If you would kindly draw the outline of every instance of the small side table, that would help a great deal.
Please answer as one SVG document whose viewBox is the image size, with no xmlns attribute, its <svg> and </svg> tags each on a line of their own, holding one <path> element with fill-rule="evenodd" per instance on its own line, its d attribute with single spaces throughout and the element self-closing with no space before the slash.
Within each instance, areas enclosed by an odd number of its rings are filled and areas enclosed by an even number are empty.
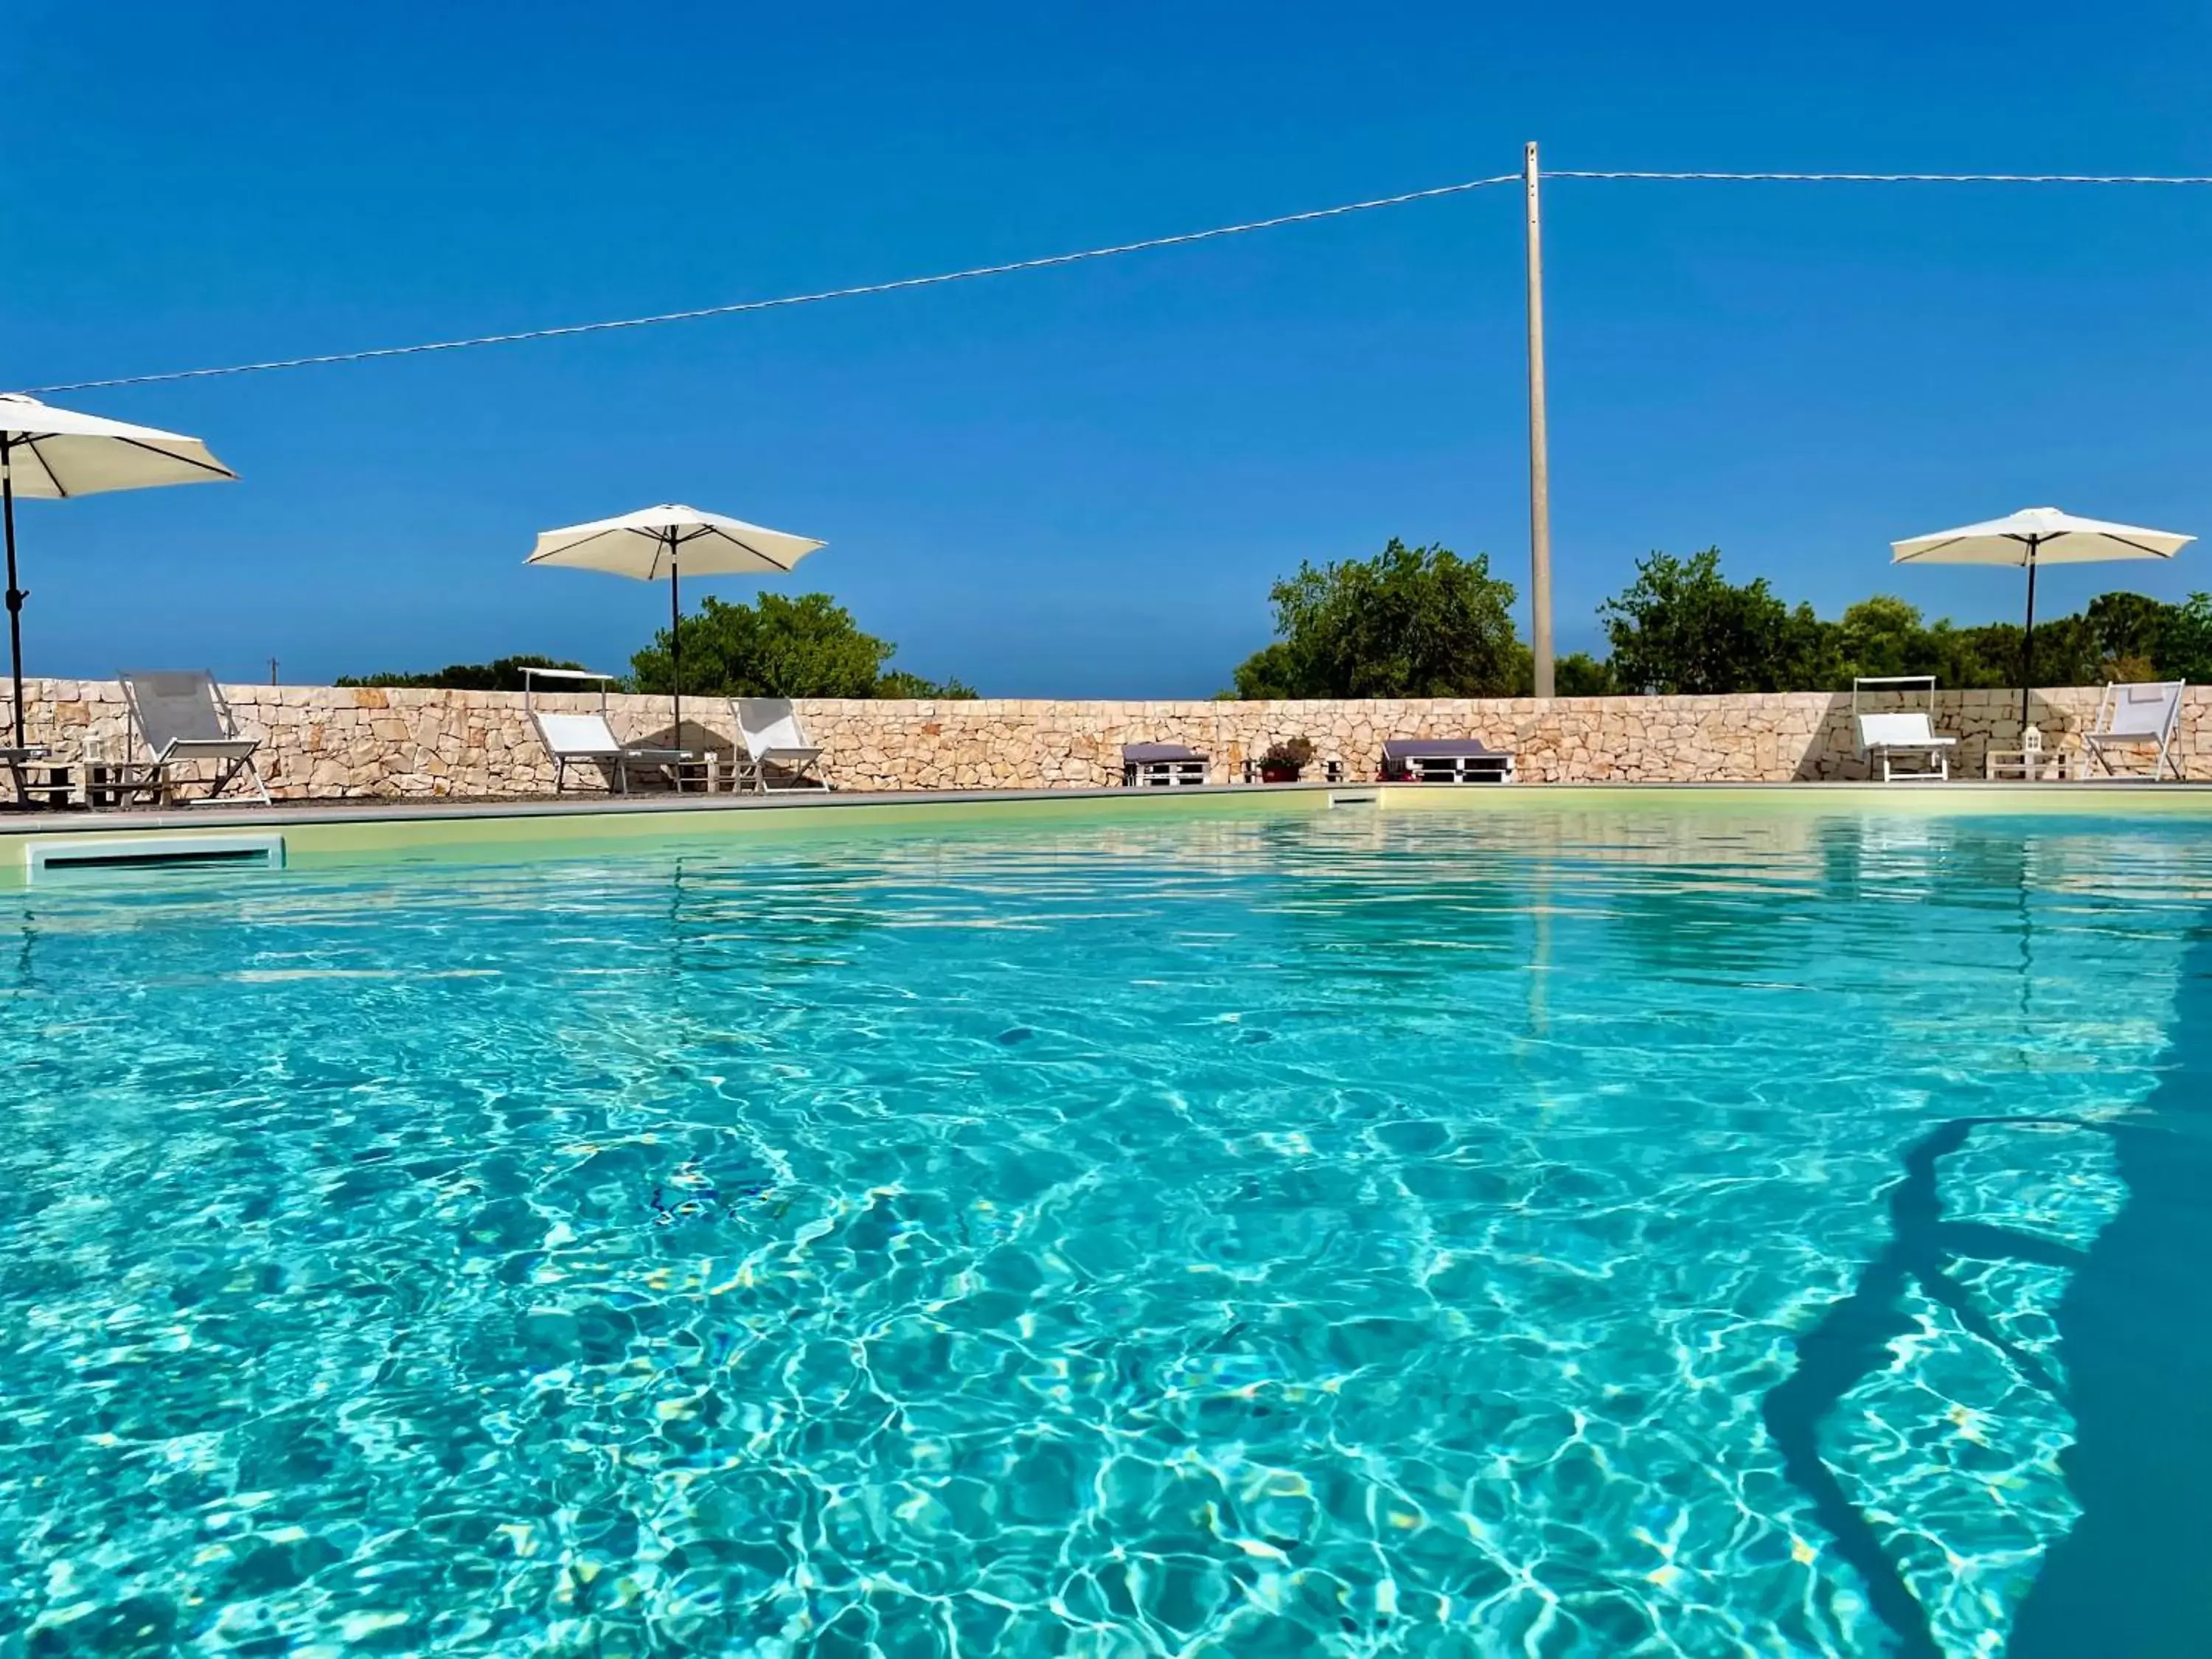
<svg viewBox="0 0 2212 1659">
<path fill-rule="evenodd" d="M 2069 781 L 2080 775 L 2075 757 L 2063 751 L 1990 749 L 1985 755 L 1985 780 L 1990 781 L 2010 780 L 2025 781 Z"/>
<path fill-rule="evenodd" d="M 125 808 L 148 801 L 157 805 L 166 805 L 160 763 L 152 762 L 96 760 L 85 763 L 85 804 L 93 808 Z"/>
<path fill-rule="evenodd" d="M 72 763 L 43 759 L 22 763 L 20 772 L 22 801 L 25 805 L 42 804 L 51 811 L 71 806 L 76 787 L 76 766 Z"/>
<path fill-rule="evenodd" d="M 718 756 L 710 751 L 703 756 L 672 762 L 667 769 L 675 791 L 680 794 L 695 790 L 704 794 L 715 792 L 719 774 L 724 769 Z"/>
</svg>

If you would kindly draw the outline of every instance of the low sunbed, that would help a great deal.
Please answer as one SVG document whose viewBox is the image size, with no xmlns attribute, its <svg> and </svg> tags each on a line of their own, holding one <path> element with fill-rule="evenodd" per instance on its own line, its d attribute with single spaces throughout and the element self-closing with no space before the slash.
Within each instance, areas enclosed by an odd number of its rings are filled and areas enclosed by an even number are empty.
<svg viewBox="0 0 2212 1659">
<path fill-rule="evenodd" d="M 244 733 L 212 675 L 205 671 L 129 671 L 118 674 L 134 737 L 134 753 L 127 769 L 131 796 L 172 804 L 206 805 L 217 802 L 233 781 L 243 781 L 248 792 L 264 805 L 271 799 L 253 759 L 261 739 Z M 143 743 L 147 758 L 137 759 L 135 743 Z M 185 791 L 196 786 L 205 791 L 194 799 Z"/>
<path fill-rule="evenodd" d="M 524 669 L 526 709 L 539 739 L 556 765 L 556 793 L 564 793 L 567 771 L 574 766 L 597 769 L 615 792 L 627 795 L 633 770 L 674 777 L 680 764 L 697 757 L 684 749 L 624 743 L 613 732 L 607 714 L 607 688 L 611 677 L 581 671 L 532 668 Z M 558 712 L 538 708 L 534 701 L 538 680 L 592 684 L 599 690 L 599 708 L 589 712 Z"/>
<path fill-rule="evenodd" d="M 1865 677 L 1854 680 L 1852 708 L 1859 750 L 1871 771 L 1878 763 L 1883 782 L 1948 781 L 1949 757 L 1957 738 L 1935 732 L 1931 720 L 1935 684 L 1933 676 Z M 1928 698 L 1930 707 L 1925 709 L 1869 709 L 1861 708 L 1862 700 L 1869 691 L 1880 696 L 1910 693 L 1916 688 Z M 1914 762 L 1910 769 L 1899 770 L 1900 758 Z"/>
<path fill-rule="evenodd" d="M 1382 781 L 1460 784 L 1516 782 L 1517 776 L 1516 757 L 1511 753 L 1492 749 L 1479 738 L 1390 738 L 1382 746 Z"/>
<path fill-rule="evenodd" d="M 737 787 L 767 793 L 773 789 L 830 789 L 822 763 L 823 750 L 810 742 L 790 700 L 773 698 L 732 698 L 732 710 L 744 753 L 737 759 Z"/>
<path fill-rule="evenodd" d="M 2170 767 L 2175 780 L 2183 776 L 2179 763 L 2172 754 L 2185 681 L 2107 684 L 2101 699 L 2095 727 L 2082 733 L 2085 755 L 2108 775 L 2158 781 Z M 2149 750 L 2150 773 L 2119 773 L 2112 764 L 2115 753 L 2140 763 L 2143 750 Z"/>
<path fill-rule="evenodd" d="M 1124 787 L 1173 787 L 1204 786 L 1209 780 L 1210 756 L 1182 744 L 1126 744 L 1121 750 L 1122 767 L 1121 783 Z"/>
</svg>

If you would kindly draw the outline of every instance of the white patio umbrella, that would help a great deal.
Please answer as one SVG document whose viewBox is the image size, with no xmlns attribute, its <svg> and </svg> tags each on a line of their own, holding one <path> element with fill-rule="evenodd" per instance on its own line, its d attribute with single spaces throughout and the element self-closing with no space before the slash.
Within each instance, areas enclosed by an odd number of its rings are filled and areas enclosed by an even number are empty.
<svg viewBox="0 0 2212 1659">
<path fill-rule="evenodd" d="M 2022 686 L 2021 723 L 2024 731 L 2028 722 L 2028 690 L 2033 680 L 2033 642 L 2036 573 L 2040 565 L 2153 558 L 2170 559 L 2195 537 L 2076 517 L 2048 507 L 2025 508 L 2006 518 L 1893 543 L 1893 562 L 1985 564 L 2025 568 L 2027 573 L 2027 610 L 2021 667 Z"/>
<path fill-rule="evenodd" d="M 0 393 L 0 517 L 3 517 L 15 743 L 26 743 L 20 617 L 27 593 L 18 584 L 14 511 L 16 497 L 59 499 L 94 493 L 179 483 L 236 479 L 236 475 L 216 459 L 198 438 L 52 407 L 22 393 Z"/>
<path fill-rule="evenodd" d="M 694 574 L 787 573 L 803 558 L 825 543 L 678 504 L 663 504 L 614 518 L 541 532 L 526 563 L 590 568 L 649 581 L 667 579 L 671 589 L 672 709 L 675 732 L 681 733 L 680 648 L 680 574 L 685 570 Z"/>
</svg>

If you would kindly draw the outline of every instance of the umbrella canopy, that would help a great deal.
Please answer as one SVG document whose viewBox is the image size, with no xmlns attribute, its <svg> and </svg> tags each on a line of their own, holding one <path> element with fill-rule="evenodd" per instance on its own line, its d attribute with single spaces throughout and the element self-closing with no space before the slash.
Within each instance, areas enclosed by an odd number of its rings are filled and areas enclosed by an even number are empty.
<svg viewBox="0 0 2212 1659">
<path fill-rule="evenodd" d="M 525 563 L 589 568 L 646 580 L 667 580 L 671 588 L 672 708 L 675 730 L 680 742 L 680 576 L 684 571 L 694 574 L 787 574 L 801 559 L 826 544 L 820 541 L 678 504 L 663 504 L 613 518 L 542 532 Z"/>
<path fill-rule="evenodd" d="M 215 458 L 198 438 L 53 407 L 22 393 L 0 393 L 0 446 L 5 446 L 12 471 L 12 492 L 19 498 L 57 499 L 102 492 L 188 483 L 235 480 L 236 474 Z"/>
<path fill-rule="evenodd" d="M 676 504 L 664 504 L 621 516 L 540 533 L 526 562 L 592 568 L 646 580 L 673 580 L 681 569 L 694 574 L 787 573 L 803 557 L 824 545 L 823 542 Z"/>
<path fill-rule="evenodd" d="M 25 742 L 20 615 L 27 594 L 18 585 L 13 506 L 16 497 L 59 499 L 101 492 L 181 483 L 234 480 L 235 476 L 197 438 L 53 407 L 24 394 L 0 394 L 0 514 L 4 514 L 7 588 L 15 743 Z"/>
<path fill-rule="evenodd" d="M 2088 562 L 2139 558 L 2171 558 L 2194 537 L 2078 517 L 2053 507 L 2030 507 L 2002 519 L 1893 543 L 1893 562 L 1967 563 L 2028 567 L 2039 564 Z"/>
<path fill-rule="evenodd" d="M 2075 516 L 2051 507 L 2025 508 L 2008 517 L 1893 543 L 1893 562 L 1983 564 L 2025 568 L 2027 573 L 2027 617 L 2023 639 L 2021 723 L 2024 730 L 2028 721 L 2028 689 L 2032 684 L 2035 576 L 2040 565 L 2172 557 L 2194 537 Z"/>
</svg>

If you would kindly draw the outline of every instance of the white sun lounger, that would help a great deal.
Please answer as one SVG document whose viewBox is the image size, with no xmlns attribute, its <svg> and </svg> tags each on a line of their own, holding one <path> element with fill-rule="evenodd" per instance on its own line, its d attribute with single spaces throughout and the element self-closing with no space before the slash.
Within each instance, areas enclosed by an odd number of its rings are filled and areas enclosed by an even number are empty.
<svg viewBox="0 0 2212 1659">
<path fill-rule="evenodd" d="M 572 767 L 592 767 L 600 771 L 617 793 L 627 794 L 633 768 L 665 774 L 681 763 L 694 758 L 689 750 L 625 744 L 613 733 L 606 712 L 607 687 L 611 677 L 580 671 L 525 668 L 526 709 L 542 744 L 556 763 L 556 794 L 564 792 L 566 772 Z M 555 712 L 538 709 L 533 702 L 538 680 L 559 680 L 596 684 L 599 694 L 599 709 L 584 713 Z"/>
<path fill-rule="evenodd" d="M 1936 682 L 1932 676 L 1869 677 L 1854 679 L 1853 711 L 1860 753 L 1869 760 L 1869 768 L 1879 763 L 1882 781 L 1948 781 L 1949 757 L 1957 738 L 1934 732 L 1930 709 L 1872 711 L 1859 708 L 1861 696 L 1868 690 L 1922 689 L 1932 704 Z M 1912 769 L 1899 771 L 1895 764 L 1899 757 L 1917 758 Z"/>
<path fill-rule="evenodd" d="M 261 740 L 244 734 L 215 679 L 207 671 L 163 672 L 125 671 L 118 675 L 133 731 L 144 744 L 149 757 L 134 782 L 132 793 L 149 793 L 164 802 L 196 805 L 214 804 L 233 781 L 242 779 L 263 805 L 271 799 L 253 759 Z M 195 783 L 204 784 L 206 793 L 186 804 L 182 790 Z M 204 763 L 214 770 L 204 777 L 190 769 Z"/>
<path fill-rule="evenodd" d="M 1481 738 L 1473 737 L 1459 738 L 1392 738 L 1383 742 L 1381 773 L 1382 781 L 1453 784 L 1512 783 L 1518 778 L 1515 755 L 1490 748 Z"/>
<path fill-rule="evenodd" d="M 737 787 L 759 790 L 811 788 L 827 791 L 830 787 L 822 767 L 822 750 L 810 742 L 789 700 L 772 698 L 732 698 L 732 715 L 745 753 L 738 762 Z"/>
<path fill-rule="evenodd" d="M 2081 734 L 2086 755 L 2111 776 L 2128 775 L 2145 781 L 2158 781 L 2169 767 L 2177 781 L 2184 775 L 2172 751 L 2186 682 L 2107 684 L 2102 696 L 2095 727 Z M 2112 752 L 2145 750 L 2151 750 L 2151 772 L 2121 775 L 2112 766 Z"/>
<path fill-rule="evenodd" d="M 1210 781 L 1210 757 L 1206 753 L 1182 744 L 1146 743 L 1123 745 L 1121 784 L 1125 787 L 1202 787 Z"/>
</svg>

